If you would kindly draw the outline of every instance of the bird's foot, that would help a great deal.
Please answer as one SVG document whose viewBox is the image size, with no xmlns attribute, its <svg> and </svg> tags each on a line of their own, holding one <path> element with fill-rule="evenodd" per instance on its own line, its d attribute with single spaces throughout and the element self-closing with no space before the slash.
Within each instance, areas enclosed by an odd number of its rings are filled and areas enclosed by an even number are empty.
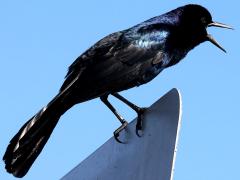
<svg viewBox="0 0 240 180">
<path fill-rule="evenodd" d="M 140 137 L 143 135 L 143 117 L 144 113 L 146 110 L 146 108 L 139 108 L 138 112 L 137 110 L 138 118 L 137 116 L 136 130 L 136 134 L 139 138 Z"/>
<path fill-rule="evenodd" d="M 128 122 L 124 120 L 123 119 L 122 124 L 119 128 L 115 130 L 113 134 L 114 134 L 114 137 L 117 142 L 124 144 L 124 141 L 123 143 L 120 139 L 119 141 L 119 135 L 121 131 L 125 129 L 125 128 L 128 124 Z"/>
</svg>

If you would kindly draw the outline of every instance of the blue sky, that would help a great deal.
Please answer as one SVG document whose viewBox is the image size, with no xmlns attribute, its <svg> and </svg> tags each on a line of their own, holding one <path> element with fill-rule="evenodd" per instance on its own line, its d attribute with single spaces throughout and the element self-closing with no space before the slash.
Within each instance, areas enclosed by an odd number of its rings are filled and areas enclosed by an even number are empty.
<svg viewBox="0 0 240 180">
<path fill-rule="evenodd" d="M 24 1 L 1 1 L 0 6 L 0 80 L 1 84 L 0 103 L 1 111 L 0 115 L 1 123 L 0 130 L 1 134 L 0 149 L 0 156 L 2 156 L 9 141 L 22 125 L 57 93 L 62 83 L 68 67 L 78 56 L 97 41 L 112 32 L 118 31 L 132 26 L 154 16 L 162 14 L 177 7 L 190 3 L 200 4 L 208 8 L 212 15 L 214 20 L 234 26 L 234 31 L 217 28 L 209 28 L 208 31 L 224 46 L 228 53 L 225 54 L 208 42 L 202 44 L 189 53 L 187 57 L 178 65 L 163 72 L 149 84 L 120 93 L 140 106 L 149 106 L 174 86 L 182 92 L 183 108 L 182 126 L 175 169 L 175 180 L 212 180 L 239 179 L 239 154 L 240 148 L 239 137 L 240 117 L 239 113 L 240 91 L 239 79 L 240 75 L 239 70 L 240 65 L 239 56 L 239 2 L 231 0 L 218 2 L 214 1 L 164 1 L 156 0 L 140 1 L 134 0 L 112 1 L 108 0 L 100 1 L 95 0 L 81 1 L 49 1 L 43 0 L 38 2 L 28 0 Z M 63 115 L 60 121 L 46 146 L 24 179 L 28 180 L 37 179 L 59 179 L 113 135 L 112 132 L 120 125 L 111 112 L 101 103 L 99 98 L 76 106 Z M 135 117 L 135 113 L 121 103 L 112 98 L 110 99 L 128 121 Z M 8 180 L 16 179 L 4 171 L 4 163 L 0 161 L 0 179 Z"/>
</svg>

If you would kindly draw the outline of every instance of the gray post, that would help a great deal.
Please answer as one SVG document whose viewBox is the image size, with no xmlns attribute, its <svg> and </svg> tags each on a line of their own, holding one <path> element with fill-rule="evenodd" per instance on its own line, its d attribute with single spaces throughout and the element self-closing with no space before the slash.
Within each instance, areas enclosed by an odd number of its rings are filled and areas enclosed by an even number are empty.
<svg viewBox="0 0 240 180">
<path fill-rule="evenodd" d="M 141 180 L 172 180 L 173 176 L 173 170 L 176 153 L 176 146 L 180 127 L 181 115 L 181 100 L 179 92 L 175 89 L 173 89 L 161 98 L 150 107 L 147 110 L 144 117 L 144 135 L 140 138 L 135 135 L 135 130 L 136 120 L 132 121 L 127 127 L 126 131 L 122 132 L 120 139 L 128 143 L 125 144 L 120 144 L 115 141 L 114 138 L 110 138 L 109 140 L 61 179 L 64 180 Z"/>
</svg>

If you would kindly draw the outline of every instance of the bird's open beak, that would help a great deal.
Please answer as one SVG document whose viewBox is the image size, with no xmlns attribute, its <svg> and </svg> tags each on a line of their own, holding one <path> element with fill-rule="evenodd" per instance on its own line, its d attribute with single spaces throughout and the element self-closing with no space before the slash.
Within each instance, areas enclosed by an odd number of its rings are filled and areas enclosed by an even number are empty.
<svg viewBox="0 0 240 180">
<path fill-rule="evenodd" d="M 213 27 L 211 26 L 223 28 L 232 29 L 233 31 L 233 28 L 232 27 L 222 23 L 217 22 L 213 22 L 209 24 L 208 23 L 208 27 Z"/>
<path fill-rule="evenodd" d="M 222 28 L 231 29 L 233 30 L 233 28 L 229 26 L 222 23 L 217 22 L 213 22 L 209 24 L 208 23 L 208 27 L 218 27 Z M 209 34 L 207 34 L 206 39 L 212 43 L 226 53 L 226 51 L 213 37 Z"/>
</svg>

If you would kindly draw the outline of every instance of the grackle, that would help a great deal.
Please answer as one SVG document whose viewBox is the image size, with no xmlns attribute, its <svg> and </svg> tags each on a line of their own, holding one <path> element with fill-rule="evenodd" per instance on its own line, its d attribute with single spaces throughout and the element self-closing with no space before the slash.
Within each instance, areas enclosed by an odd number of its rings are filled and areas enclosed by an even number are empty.
<svg viewBox="0 0 240 180">
<path fill-rule="evenodd" d="M 23 177 L 28 171 L 48 140 L 53 130 L 61 116 L 74 105 L 99 97 L 108 108 L 112 111 L 122 124 L 114 133 L 114 136 L 117 141 L 121 142 L 118 138 L 120 132 L 127 126 L 127 122 L 115 109 L 108 100 L 108 96 L 112 95 L 125 103 L 138 113 L 138 118 L 136 128 L 136 133 L 142 130 L 142 116 L 144 109 L 137 106 L 118 94 L 118 92 L 147 83 L 157 76 L 160 72 L 167 68 L 176 64 L 187 55 L 189 51 L 201 43 L 208 41 L 212 43 L 225 52 L 225 51 L 213 37 L 207 33 L 206 28 L 213 26 L 231 29 L 231 27 L 221 23 L 214 22 L 208 10 L 199 5 L 194 5 L 190 4 L 176 9 L 159 16 L 154 17 L 128 29 L 113 33 L 103 38 L 78 57 L 69 68 L 63 84 L 58 94 L 44 107 L 28 121 L 24 124 L 17 134 L 13 137 L 8 146 L 3 158 L 6 165 L 5 167 L 7 171 L 17 177 Z"/>
</svg>

